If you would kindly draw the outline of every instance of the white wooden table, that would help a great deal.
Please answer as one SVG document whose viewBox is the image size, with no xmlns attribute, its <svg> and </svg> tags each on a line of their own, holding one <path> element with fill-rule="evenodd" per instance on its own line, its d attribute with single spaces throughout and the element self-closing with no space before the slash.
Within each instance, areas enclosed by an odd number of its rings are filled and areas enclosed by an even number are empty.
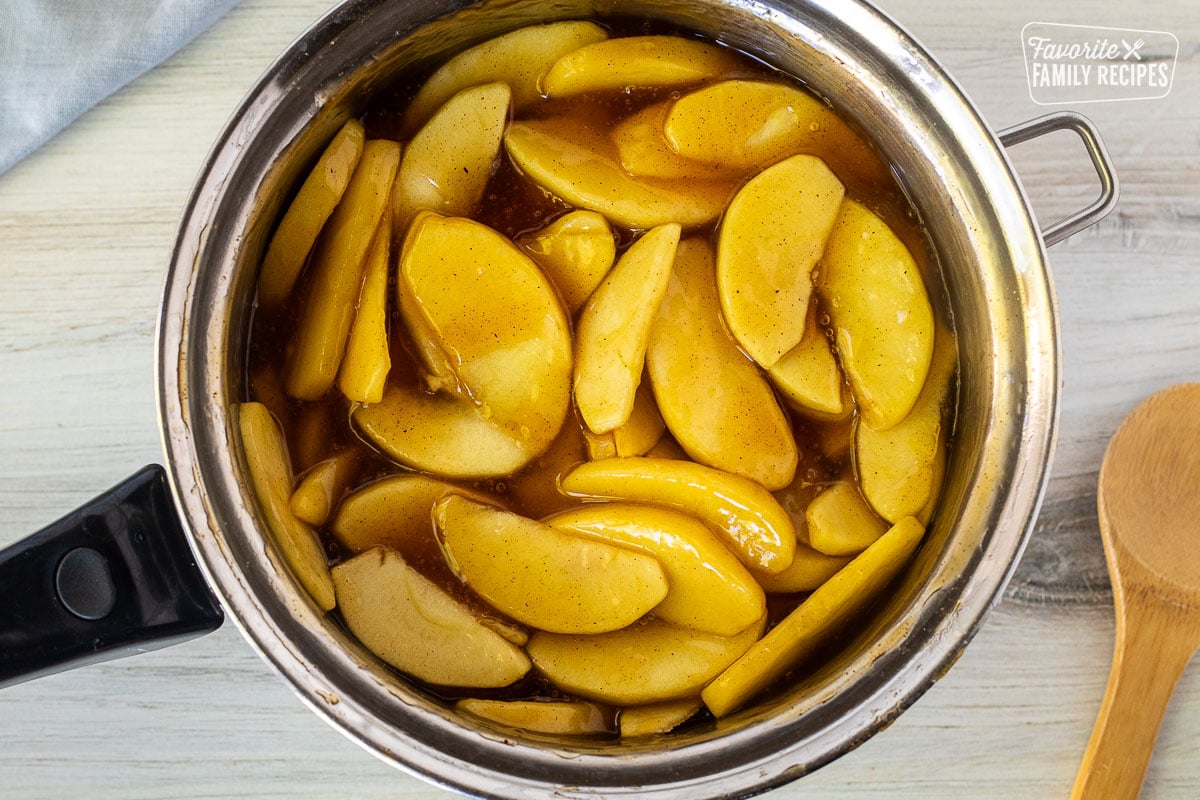
<svg viewBox="0 0 1200 800">
<path fill-rule="evenodd" d="M 958 665 L 897 722 L 848 756 L 771 796 L 779 798 L 1062 798 L 1069 792 L 1107 677 L 1113 634 L 1111 603 L 1094 510 L 1096 472 L 1104 447 L 1122 416 L 1143 396 L 1166 385 L 1200 377 L 1200 6 L 1190 0 L 1137 4 L 1111 0 L 966 0 L 944 7 L 922 0 L 886 0 L 883 5 L 943 60 L 996 129 L 1041 114 L 1027 92 L 1019 30 L 1032 20 L 1171 31 L 1182 42 L 1173 92 L 1163 100 L 1098 104 L 1082 108 L 1101 128 L 1124 184 L 1120 207 L 1105 222 L 1050 251 L 1060 301 L 1065 375 L 1059 448 L 1040 523 L 1011 587 Z M 248 0 L 183 52 L 102 104 L 0 180 L 0 546 L 32 532 L 161 455 L 154 407 L 153 336 L 162 278 L 186 195 L 211 143 L 245 91 L 283 48 L 326 9 L 331 0 Z M 179 647 L 0 690 L 0 796 L 7 798 L 440 798 L 446 794 L 377 761 L 310 714 L 229 624 L 213 635 Z M 1200 669 L 1192 665 L 1170 706 L 1143 797 L 1200 798 Z M 1030 193 L 1045 216 L 1080 205 L 1095 190 L 1081 150 L 1068 140 L 1020 147 L 1014 154 Z"/>
</svg>

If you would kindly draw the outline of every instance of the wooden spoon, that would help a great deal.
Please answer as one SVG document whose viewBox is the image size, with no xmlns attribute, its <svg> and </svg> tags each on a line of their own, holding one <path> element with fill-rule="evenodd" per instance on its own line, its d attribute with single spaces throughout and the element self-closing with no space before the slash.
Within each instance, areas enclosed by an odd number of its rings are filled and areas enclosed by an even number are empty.
<svg viewBox="0 0 1200 800">
<path fill-rule="evenodd" d="M 1133 800 L 1139 793 L 1163 716 L 1177 680 L 1200 644 L 1200 382 L 1176 386 L 1154 394 L 1135 409 L 1120 426 L 1108 448 L 1100 469 L 1098 499 L 1099 520 L 1113 587 L 1116 616 L 1116 636 L 1113 663 L 1104 699 L 1071 796 L 1075 800 Z"/>
</svg>

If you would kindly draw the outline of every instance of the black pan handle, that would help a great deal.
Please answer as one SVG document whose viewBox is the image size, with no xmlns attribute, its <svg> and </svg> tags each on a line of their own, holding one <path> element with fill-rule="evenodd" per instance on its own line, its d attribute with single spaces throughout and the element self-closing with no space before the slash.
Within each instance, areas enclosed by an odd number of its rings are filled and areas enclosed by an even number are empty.
<svg viewBox="0 0 1200 800">
<path fill-rule="evenodd" d="M 225 618 L 195 562 L 169 491 L 163 467 L 150 465 L 112 489 L 30 537 L 0 551 L 0 687 L 80 666 L 159 648 L 215 630 Z"/>
</svg>

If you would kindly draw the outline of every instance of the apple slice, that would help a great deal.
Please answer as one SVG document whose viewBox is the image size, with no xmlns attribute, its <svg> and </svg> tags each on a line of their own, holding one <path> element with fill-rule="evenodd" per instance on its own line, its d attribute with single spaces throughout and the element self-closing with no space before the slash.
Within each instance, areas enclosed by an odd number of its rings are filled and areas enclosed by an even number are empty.
<svg viewBox="0 0 1200 800">
<path fill-rule="evenodd" d="M 542 81 L 542 88 L 547 96 L 553 98 L 568 97 L 590 92 L 634 88 L 656 88 L 692 84 L 718 77 L 739 68 L 738 59 L 728 50 L 700 41 L 665 35 L 648 35 L 608 39 L 583 46 L 560 57 L 547 72 Z"/>
<path fill-rule="evenodd" d="M 287 370 L 286 391 L 292 398 L 308 401 L 319 400 L 332 386 L 337 376 L 361 291 L 366 255 L 390 194 L 400 155 L 400 145 L 391 141 L 373 140 L 367 142 L 344 195 L 331 216 L 311 257 L 312 278 Z"/>
<path fill-rule="evenodd" d="M 538 519 L 576 505 L 574 500 L 563 495 L 559 490 L 559 478 L 572 468 L 588 459 L 585 437 L 585 427 L 573 412 L 569 414 L 558 435 L 548 448 L 517 474 L 504 481 L 513 500 L 515 509 L 527 516 Z"/>
<path fill-rule="evenodd" d="M 885 431 L 878 431 L 865 424 L 858 425 L 855 438 L 855 464 L 865 498 L 880 516 L 891 521 L 911 515 L 920 517 L 935 495 L 938 479 L 937 472 L 944 468 L 945 451 L 942 434 L 948 404 L 952 399 L 952 389 L 957 367 L 957 353 L 954 335 L 940 326 L 937 330 L 928 376 L 913 408 L 903 420 Z"/>
<path fill-rule="evenodd" d="M 695 715 L 701 705 L 699 700 L 690 698 L 680 700 L 668 701 L 647 705 L 624 708 L 619 711 L 617 719 L 621 739 L 649 736 L 668 733 Z"/>
<path fill-rule="evenodd" d="M 584 123 L 569 117 L 512 122 L 505 135 L 505 148 L 519 169 L 540 186 L 570 205 L 598 212 L 614 223 L 632 229 L 646 229 L 675 222 L 686 228 L 704 225 L 715 219 L 724 209 L 733 191 L 732 183 L 721 181 L 668 181 L 633 178 L 620 166 L 609 140 L 588 130 Z"/>
<path fill-rule="evenodd" d="M 643 377 L 635 392 L 633 407 L 629 418 L 625 423 L 606 434 L 596 434 L 585 430 L 589 458 L 594 459 L 618 456 L 628 457 L 645 455 L 656 446 L 663 437 L 666 427 L 655 401 L 649 380 Z M 686 459 L 687 455 L 681 452 L 678 457 Z"/>
<path fill-rule="evenodd" d="M 688 456 L 669 433 L 661 436 L 659 440 L 645 455 L 653 458 L 684 461 L 689 460 Z"/>
<path fill-rule="evenodd" d="M 627 421 L 611 432 L 616 456 L 640 456 L 648 452 L 661 439 L 665 429 L 665 424 L 657 407 L 649 381 L 644 379 L 639 383 L 635 393 L 632 411 Z"/>
<path fill-rule="evenodd" d="M 780 572 L 791 563 L 796 547 L 795 527 L 789 514 L 768 491 L 753 481 L 692 462 L 655 458 L 608 458 L 581 464 L 562 478 L 561 489 L 569 495 L 598 499 L 617 499 L 670 507 L 694 516 L 718 533 L 747 568 L 773 573 Z"/>
<path fill-rule="evenodd" d="M 633 409 L 634 397 L 642 376 L 650 325 L 665 292 L 680 235 L 680 226 L 672 223 L 649 230 L 631 245 L 593 294 L 581 313 L 577 328 L 574 385 L 575 402 L 580 414 L 593 433 L 607 433 L 627 422 Z"/>
<path fill-rule="evenodd" d="M 356 120 L 348 120 L 326 147 L 285 213 L 269 243 L 259 278 L 258 302 L 266 309 L 278 309 L 290 294 L 320 232 L 344 194 L 363 151 L 365 132 L 361 123 Z"/>
<path fill-rule="evenodd" d="M 759 619 L 765 611 L 765 599 L 760 588 L 748 571 L 705 524 L 694 518 L 672 510 L 625 503 L 603 503 L 589 505 L 550 517 L 544 522 L 557 530 L 646 553 L 661 563 L 669 585 L 667 596 L 653 609 L 657 618 L 682 626 L 723 636 L 734 635 Z"/>
<path fill-rule="evenodd" d="M 685 158 L 673 150 L 664 137 L 663 125 L 672 101 L 665 101 L 650 106 L 623 119 L 612 130 L 611 137 L 621 166 L 634 177 L 676 180 L 685 179 L 713 180 L 735 178 L 740 174 L 736 171 L 724 171 L 718 166 Z"/>
<path fill-rule="evenodd" d="M 348 449 L 339 452 L 315 465 L 306 472 L 291 497 L 289 505 L 293 513 L 300 519 L 314 526 L 322 526 L 328 521 L 333 508 L 346 490 L 359 462 L 359 455 L 356 450 Z"/>
<path fill-rule="evenodd" d="M 646 361 L 658 407 L 672 435 L 690 456 L 699 462 L 758 482 L 769 489 L 780 489 L 791 482 L 799 459 L 790 423 L 769 384 L 757 366 L 740 351 L 722 322 L 711 252 L 707 242 L 694 238 L 680 242 L 666 294 L 651 326 Z"/>
<path fill-rule="evenodd" d="M 409 675 L 432 684 L 459 687 L 490 688 L 510 685 L 528 672 L 531 663 L 521 649 L 483 623 L 474 612 L 417 572 L 396 553 L 385 548 L 374 548 L 339 564 L 333 570 L 333 580 L 342 616 L 351 632 L 366 648 L 388 664 Z"/>
<path fill-rule="evenodd" d="M 768 369 L 802 340 L 812 287 L 812 271 L 822 253 L 842 200 L 845 188 L 820 158 L 799 154 L 771 166 L 752 178 L 735 196 L 722 220 L 717 251 L 717 286 L 724 318 L 733 336 L 756 362 Z"/>
<path fill-rule="evenodd" d="M 755 572 L 754 576 L 763 590 L 769 594 L 785 594 L 814 591 L 852 561 L 851 557 L 829 556 L 814 549 L 804 542 L 798 542 L 795 556 L 790 566 L 784 571 L 774 574 Z"/>
<path fill-rule="evenodd" d="M 355 554 L 379 546 L 386 546 L 412 561 L 426 545 L 434 544 L 432 514 L 434 502 L 449 494 L 459 494 L 482 501 L 486 496 L 457 485 L 418 474 L 402 474 L 385 477 L 357 489 L 342 499 L 329 528 L 342 544 Z"/>
<path fill-rule="evenodd" d="M 496 723 L 528 732 L 558 735 L 577 736 L 610 732 L 611 727 L 608 720 L 609 716 L 599 705 L 582 701 L 533 700 L 513 700 L 507 701 L 476 698 L 464 698 L 455 704 L 456 710 Z"/>
<path fill-rule="evenodd" d="M 814 96 L 785 84 L 765 81 L 729 80 L 712 84 L 685 95 L 673 104 L 664 122 L 664 136 L 675 152 L 684 157 L 730 170 L 753 172 L 795 154 L 805 153 L 817 156 L 830 165 L 836 174 L 851 185 L 864 188 L 878 187 L 890 180 L 886 166 L 865 141 L 830 108 Z"/>
<path fill-rule="evenodd" d="M 535 457 L 540 449 L 535 439 L 520 439 L 517 435 L 481 413 L 480 409 L 469 402 L 447 394 L 430 394 L 413 385 L 395 383 L 389 386 L 380 403 L 358 407 L 351 412 L 352 422 L 365 439 L 401 465 L 451 478 L 481 478 L 505 476 L 517 471 Z"/>
<path fill-rule="evenodd" d="M 391 209 L 385 208 L 366 257 L 365 276 L 337 381 L 342 394 L 351 402 L 376 403 L 382 399 L 387 376 L 391 367 L 388 337 L 388 292 L 391 246 L 393 230 Z"/>
<path fill-rule="evenodd" d="M 539 629 L 561 633 L 599 633 L 623 628 L 656 606 L 667 594 L 667 581 L 657 560 L 649 555 L 562 532 L 542 523 L 452 494 L 434 503 L 433 517 L 447 564 L 468 586 L 493 607 L 516 620 Z"/>
<path fill-rule="evenodd" d="M 418 210 L 433 210 L 447 215 L 467 216 L 475 209 L 492 174 L 500 149 L 504 128 L 508 120 L 511 95 L 509 87 L 503 83 L 489 83 L 460 91 L 451 97 L 416 134 L 406 148 L 393 186 L 392 203 L 397 231 L 404 232 Z"/>
<path fill-rule="evenodd" d="M 806 317 L 803 336 L 798 344 L 788 352 L 768 370 L 769 378 L 791 407 L 804 414 L 826 422 L 840 420 L 853 411 L 853 402 L 828 338 L 819 323 L 817 303 L 810 303 Z"/>
<path fill-rule="evenodd" d="M 805 513 L 807 526 L 808 541 L 813 549 L 830 556 L 850 556 L 861 552 L 887 531 L 888 524 L 877 516 L 871 507 L 862 496 L 857 486 L 849 481 L 839 481 L 821 491 L 809 504 Z"/>
<path fill-rule="evenodd" d="M 520 111 L 541 97 L 540 80 L 559 57 L 582 46 L 605 39 L 607 35 L 603 28 L 588 21 L 566 21 L 521 28 L 489 39 L 454 56 L 430 76 L 407 107 L 401 125 L 403 138 L 411 137 L 447 99 L 464 89 L 481 84 L 500 81 L 507 84 L 512 90 L 514 108 Z"/>
<path fill-rule="evenodd" d="M 934 341 L 934 322 L 932 309 L 921 273 L 907 248 L 880 218 L 854 201 L 844 201 L 827 244 L 815 285 L 831 317 L 839 359 L 856 398 L 863 423 L 879 431 L 887 430 L 909 414 L 926 380 Z"/>
<path fill-rule="evenodd" d="M 582 697 L 623 706 L 647 704 L 693 697 L 712 679 L 751 647 L 762 633 L 766 616 L 733 637 L 721 637 L 651 619 L 621 630 L 593 635 L 567 635 L 537 632 L 530 639 L 526 651 L 539 671 L 566 692 Z"/>
<path fill-rule="evenodd" d="M 553 287 L 535 263 L 500 233 L 466 218 L 446 217 L 426 211 L 414 218 L 401 252 L 397 289 L 402 316 L 436 388 L 454 393 L 476 406 L 482 419 L 506 428 L 530 457 L 546 449 L 557 434 L 569 408 L 572 359 L 569 324 Z"/>
<path fill-rule="evenodd" d="M 748 700 L 780 679 L 865 609 L 904 567 L 917 548 L 924 534 L 924 528 L 916 519 L 909 517 L 903 519 L 819 588 L 702 691 L 701 697 L 712 713 L 719 718 L 741 706 Z M 531 649 L 536 638 L 530 640 Z"/>
<path fill-rule="evenodd" d="M 323 611 L 330 611 L 335 605 L 334 590 L 325 553 L 315 530 L 292 513 L 290 503 L 293 486 L 293 476 L 282 431 L 267 408 L 260 403 L 249 402 L 238 405 L 237 415 L 241 437 L 252 485 L 268 527 L 285 559 L 301 585 Z"/>
<path fill-rule="evenodd" d="M 517 244 L 529 253 L 548 275 L 562 296 L 572 315 L 581 308 L 612 267 L 615 257 L 615 243 L 611 227 L 603 216 L 592 211 L 578 210 L 567 213 L 536 233 L 528 234 L 517 239 Z"/>
</svg>

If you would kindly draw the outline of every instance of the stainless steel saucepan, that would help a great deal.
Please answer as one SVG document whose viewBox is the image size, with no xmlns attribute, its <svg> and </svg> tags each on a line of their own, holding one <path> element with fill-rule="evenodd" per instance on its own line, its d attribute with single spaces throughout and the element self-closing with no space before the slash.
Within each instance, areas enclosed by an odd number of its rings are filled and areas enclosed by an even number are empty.
<svg viewBox="0 0 1200 800">
<path fill-rule="evenodd" d="M 953 663 L 998 597 L 1018 561 L 1040 503 L 1054 443 L 1059 385 L 1058 327 L 1045 247 L 1102 218 L 1116 202 L 1115 176 L 1092 126 L 1076 114 L 1059 113 L 997 135 L 934 58 L 898 25 L 862 0 L 352 0 L 330 12 L 282 55 L 242 104 L 208 157 L 185 213 L 168 277 L 158 334 L 158 396 L 173 508 L 160 472 L 150 470 L 105 498 L 0 555 L 0 684 L 85 660 L 112 657 L 149 638 L 182 639 L 220 624 L 223 608 L 252 643 L 319 715 L 384 760 L 445 786 L 486 797 L 741 797 L 795 779 L 848 751 L 895 719 Z M 653 18 L 718 39 L 800 79 L 845 114 L 883 152 L 918 211 L 941 265 L 960 350 L 960 396 L 945 488 L 925 543 L 894 594 L 829 664 L 768 700 L 710 725 L 644 743 L 604 743 L 495 732 L 389 673 L 310 601 L 268 539 L 248 481 L 230 406 L 245 399 L 245 346 L 258 262 L 285 199 L 330 136 L 400 74 L 426 69 L 467 46 L 528 23 L 612 15 Z M 1064 128 L 1078 132 L 1101 178 L 1103 193 L 1094 204 L 1064 222 L 1040 231 L 1003 146 Z"/>
</svg>

